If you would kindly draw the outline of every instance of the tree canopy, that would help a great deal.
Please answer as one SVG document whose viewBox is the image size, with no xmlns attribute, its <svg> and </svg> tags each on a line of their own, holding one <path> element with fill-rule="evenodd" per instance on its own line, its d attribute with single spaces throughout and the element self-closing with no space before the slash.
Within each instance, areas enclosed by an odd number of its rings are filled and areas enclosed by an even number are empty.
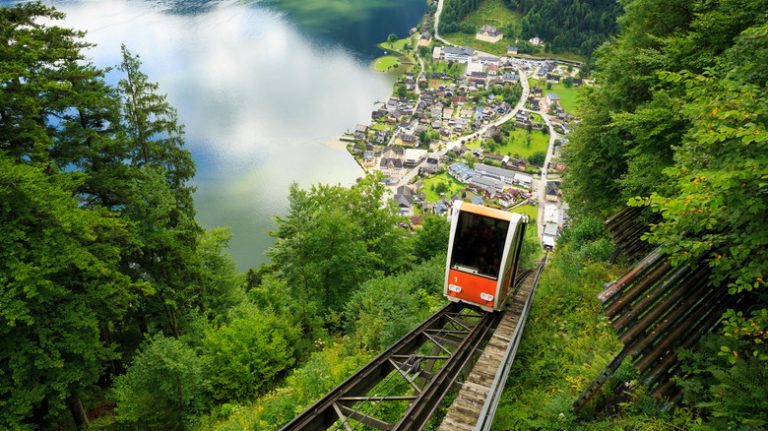
<svg viewBox="0 0 768 431">
<path fill-rule="evenodd" d="M 766 101 L 768 94 L 768 58 L 766 14 L 768 2 L 759 0 L 683 1 L 636 0 L 625 3 L 626 15 L 621 18 L 621 34 L 595 53 L 597 87 L 589 92 L 582 105 L 582 121 L 565 150 L 568 169 L 563 190 L 573 212 L 577 215 L 608 214 L 624 204 L 647 206 L 661 215 L 661 221 L 651 226 L 645 238 L 663 250 L 675 264 L 694 263 L 702 260 L 712 268 L 710 282 L 737 296 L 755 290 L 747 312 L 728 312 L 724 333 L 739 342 L 725 349 L 743 369 L 713 372 L 718 387 L 733 387 L 723 379 L 731 379 L 750 368 L 746 364 L 768 360 L 765 334 L 748 328 L 765 328 L 768 233 L 765 224 L 768 201 L 768 143 Z"/>
</svg>

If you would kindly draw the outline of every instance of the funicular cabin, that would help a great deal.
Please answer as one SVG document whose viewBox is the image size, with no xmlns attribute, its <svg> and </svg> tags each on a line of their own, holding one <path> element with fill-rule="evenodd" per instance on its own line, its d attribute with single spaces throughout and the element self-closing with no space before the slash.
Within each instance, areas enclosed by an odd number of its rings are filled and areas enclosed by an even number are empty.
<svg viewBox="0 0 768 431">
<path fill-rule="evenodd" d="M 444 293 L 449 300 L 456 302 L 461 301 L 476 305 L 487 311 L 498 310 L 503 306 L 511 283 L 517 272 L 526 224 L 528 220 L 526 216 L 463 202 L 455 202 L 451 216 L 451 224 Z"/>
</svg>

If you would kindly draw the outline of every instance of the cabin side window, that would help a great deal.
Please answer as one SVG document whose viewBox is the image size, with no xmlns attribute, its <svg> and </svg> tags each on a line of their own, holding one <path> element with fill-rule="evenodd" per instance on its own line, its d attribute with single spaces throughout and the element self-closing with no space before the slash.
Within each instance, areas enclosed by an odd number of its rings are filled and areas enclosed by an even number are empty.
<svg viewBox="0 0 768 431">
<path fill-rule="evenodd" d="M 461 271 L 486 276 L 497 280 L 503 255 L 505 242 L 509 226 L 509 222 L 462 211 L 459 216 L 454 240 L 451 261 L 451 268 Z"/>
</svg>

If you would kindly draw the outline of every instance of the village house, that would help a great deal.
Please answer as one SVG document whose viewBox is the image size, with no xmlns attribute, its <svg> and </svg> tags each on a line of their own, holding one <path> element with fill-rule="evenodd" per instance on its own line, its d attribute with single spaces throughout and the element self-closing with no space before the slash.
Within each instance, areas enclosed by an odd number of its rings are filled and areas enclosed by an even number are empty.
<svg viewBox="0 0 768 431">
<path fill-rule="evenodd" d="M 374 121 L 379 119 L 380 118 L 385 117 L 388 115 L 388 111 L 384 109 L 374 109 L 376 110 L 372 111 L 371 117 Z"/>
<path fill-rule="evenodd" d="M 454 119 L 454 130 L 457 132 L 462 132 L 466 130 L 468 126 L 468 120 L 464 118 Z"/>
<path fill-rule="evenodd" d="M 501 77 L 502 82 L 506 84 L 506 83 L 513 84 L 517 82 L 518 80 L 517 74 L 513 73 L 504 73 Z"/>
<path fill-rule="evenodd" d="M 362 141 L 366 139 L 367 132 L 368 130 L 368 126 L 363 124 L 359 124 L 355 126 L 354 136 L 356 140 L 358 140 Z"/>
<path fill-rule="evenodd" d="M 528 115 L 522 112 L 518 112 L 515 117 L 515 125 L 519 127 L 527 127 L 531 125 L 531 121 L 529 120 Z"/>
<path fill-rule="evenodd" d="M 519 51 L 519 48 L 516 46 L 508 46 L 506 50 L 507 55 L 510 56 L 517 55 Z"/>
<path fill-rule="evenodd" d="M 500 162 L 506 157 L 498 154 L 486 152 L 485 154 L 484 152 L 484 159 L 489 160 Z"/>
<path fill-rule="evenodd" d="M 447 46 L 442 48 L 441 58 L 446 61 L 452 61 L 465 64 L 469 62 L 474 54 L 474 49 L 467 47 L 459 47 Z"/>
<path fill-rule="evenodd" d="M 487 55 L 488 56 L 482 56 L 478 57 L 478 62 L 484 65 L 494 65 L 499 66 L 501 62 L 501 58 L 500 57 Z"/>
<path fill-rule="evenodd" d="M 435 215 L 441 216 L 445 215 L 451 207 L 447 200 L 443 199 L 441 199 L 435 203 L 434 208 L 433 210 Z"/>
<path fill-rule="evenodd" d="M 442 52 L 442 47 L 438 46 L 435 46 L 432 53 L 432 59 L 435 61 L 441 60 L 442 58 L 443 53 Z"/>
<path fill-rule="evenodd" d="M 503 38 L 503 34 L 495 27 L 487 24 L 482 26 L 480 30 L 476 35 L 476 39 L 479 40 L 491 43 L 495 43 L 499 41 Z"/>
<path fill-rule="evenodd" d="M 558 226 L 552 223 L 544 224 L 544 228 L 542 238 L 542 243 L 545 249 L 551 250 L 555 248 L 556 240 L 558 233 Z"/>
<path fill-rule="evenodd" d="M 474 61 L 470 61 L 467 65 L 465 71 L 465 75 L 469 77 L 472 73 L 479 72 L 483 72 L 484 70 L 484 66 L 482 63 Z"/>
<path fill-rule="evenodd" d="M 396 140 L 400 145 L 404 145 L 411 146 L 418 145 L 418 138 L 414 135 L 405 131 L 401 131 L 398 135 Z"/>
<path fill-rule="evenodd" d="M 531 175 L 506 169 L 479 163 L 475 165 L 475 170 L 478 174 L 501 181 L 507 184 L 521 186 L 521 187 L 530 188 L 532 184 L 533 179 Z"/>
<path fill-rule="evenodd" d="M 429 46 L 432 41 L 432 36 L 430 32 L 428 31 L 424 31 L 426 32 L 421 33 L 418 40 L 418 46 L 422 47 Z"/>
<path fill-rule="evenodd" d="M 402 160 L 405 149 L 393 146 L 386 146 L 382 151 L 382 157 L 387 158 L 393 158 Z"/>
<path fill-rule="evenodd" d="M 546 204 L 544 207 L 544 220 L 543 218 L 544 223 L 549 223 L 560 224 L 560 211 L 556 204 Z"/>
<path fill-rule="evenodd" d="M 409 168 L 415 167 L 417 165 L 426 158 L 428 152 L 424 149 L 406 149 L 404 153 L 404 167 Z"/>
<path fill-rule="evenodd" d="M 471 84 L 472 83 L 476 85 L 484 85 L 486 81 L 487 77 L 487 74 L 483 72 L 471 72 L 473 73 L 469 76 L 469 80 Z"/>
<path fill-rule="evenodd" d="M 468 183 L 469 187 L 481 193 L 485 193 L 489 198 L 494 198 L 498 192 L 499 193 L 503 190 L 504 184 L 503 182 L 493 178 L 482 175 L 476 175 L 470 179 Z"/>
<path fill-rule="evenodd" d="M 401 171 L 403 167 L 403 162 L 400 158 L 395 158 L 381 157 L 379 165 L 379 170 L 386 176 L 393 178 L 399 178 Z"/>
<path fill-rule="evenodd" d="M 548 93 L 546 97 L 547 102 L 549 106 L 556 106 L 559 104 L 560 100 L 559 96 L 555 93 Z"/>
<path fill-rule="evenodd" d="M 555 202 L 559 201 L 561 195 L 560 188 L 560 181 L 548 181 L 546 185 L 545 200 L 551 202 Z"/>
<path fill-rule="evenodd" d="M 365 151 L 363 154 L 363 166 L 366 168 L 373 168 L 375 165 L 375 153 L 372 151 Z"/>
<path fill-rule="evenodd" d="M 484 164 L 480 163 L 475 165 L 475 170 L 478 174 L 498 180 L 502 181 L 508 184 L 512 184 L 514 180 L 514 176 L 515 172 L 513 171 Z"/>
<path fill-rule="evenodd" d="M 386 110 L 391 113 L 397 111 L 400 105 L 400 102 L 398 98 L 394 97 L 390 97 L 387 101 L 386 106 Z"/>
<path fill-rule="evenodd" d="M 405 186 L 398 187 L 394 196 L 394 199 L 398 207 L 400 215 L 409 217 L 413 215 L 412 208 L 412 204 L 414 200 L 414 194 L 410 187 Z"/>
<path fill-rule="evenodd" d="M 532 45 L 537 46 L 543 46 L 544 44 L 543 40 L 541 39 L 537 36 L 534 37 L 529 39 L 529 41 Z"/>
<path fill-rule="evenodd" d="M 463 183 L 467 183 L 476 173 L 463 162 L 458 162 L 453 164 L 448 167 L 448 173 L 453 177 L 459 181 Z"/>
<path fill-rule="evenodd" d="M 378 144 L 385 144 L 389 141 L 390 135 L 390 134 L 389 130 L 375 130 L 374 133 L 374 141 Z"/>
<path fill-rule="evenodd" d="M 433 174 L 439 172 L 440 167 L 439 165 L 440 163 L 438 158 L 434 157 L 428 157 L 425 164 L 423 168 L 427 173 L 431 173 Z"/>
</svg>

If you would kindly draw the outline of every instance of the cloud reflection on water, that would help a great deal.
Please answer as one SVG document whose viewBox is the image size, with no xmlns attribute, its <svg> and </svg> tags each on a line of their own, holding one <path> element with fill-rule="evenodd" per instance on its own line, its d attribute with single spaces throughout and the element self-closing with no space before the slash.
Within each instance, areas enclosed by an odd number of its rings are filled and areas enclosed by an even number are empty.
<svg viewBox="0 0 768 431">
<path fill-rule="evenodd" d="M 351 157 L 338 145 L 328 145 L 344 131 L 368 119 L 373 101 L 387 98 L 391 91 L 391 78 L 373 72 L 342 47 L 312 43 L 279 14 L 258 6 L 230 2 L 220 3 L 197 14 L 173 14 L 156 4 L 134 1 L 113 0 L 52 3 L 67 13 L 65 25 L 89 31 L 86 39 L 97 44 L 89 53 L 97 66 L 116 65 L 119 60 L 119 47 L 122 42 L 140 56 L 146 72 L 169 96 L 186 128 L 188 145 L 198 165 L 196 202 L 200 221 L 208 227 L 230 225 L 234 235 L 231 252 L 242 270 L 265 260 L 262 253 L 271 242 L 266 233 L 273 225 L 271 218 L 285 209 L 288 184 L 295 181 L 304 186 L 317 182 L 350 184 L 361 172 Z"/>
</svg>

